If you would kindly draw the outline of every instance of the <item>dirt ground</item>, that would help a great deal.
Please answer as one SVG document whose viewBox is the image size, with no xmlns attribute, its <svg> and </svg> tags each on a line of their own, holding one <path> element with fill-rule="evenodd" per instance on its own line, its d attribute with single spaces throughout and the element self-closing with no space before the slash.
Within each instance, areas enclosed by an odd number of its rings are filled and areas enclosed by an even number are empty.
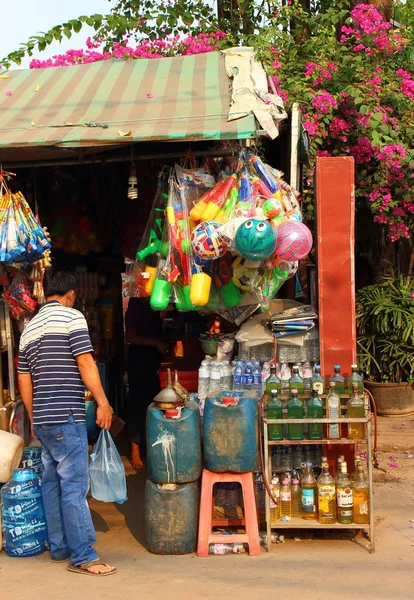
<svg viewBox="0 0 414 600">
<path fill-rule="evenodd" d="M 143 500 L 144 472 L 135 473 L 131 467 L 127 467 L 129 501 L 123 505 L 108 505 L 91 500 L 91 505 L 98 538 L 97 549 L 106 560 L 117 566 L 119 572 L 113 576 L 99 579 L 67 572 L 65 565 L 51 564 L 48 552 L 38 557 L 21 559 L 7 557 L 4 552 L 0 554 L 0 598 L 5 600 L 60 599 L 98 600 L 142 598 L 178 600 L 196 600 L 204 598 L 231 598 L 257 600 L 279 597 L 288 599 L 317 600 L 350 598 L 369 600 L 406 600 L 414 598 L 414 468 L 414 443 L 414 417 L 403 419 L 379 419 L 379 462 L 388 472 L 375 471 L 375 480 L 376 554 L 370 554 L 365 547 L 365 540 L 340 539 L 340 533 L 333 539 L 304 539 L 304 532 L 300 541 L 288 540 L 283 544 L 273 545 L 270 555 L 263 549 L 260 558 L 244 555 L 214 556 L 199 558 L 194 555 L 180 556 L 155 556 L 144 549 L 143 518 Z"/>
</svg>

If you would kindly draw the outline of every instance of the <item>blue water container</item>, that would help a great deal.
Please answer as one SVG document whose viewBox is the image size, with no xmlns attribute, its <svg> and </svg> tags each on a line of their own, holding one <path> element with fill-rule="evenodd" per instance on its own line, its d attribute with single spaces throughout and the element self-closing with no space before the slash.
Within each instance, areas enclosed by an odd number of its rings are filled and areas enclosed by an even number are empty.
<svg viewBox="0 0 414 600">
<path fill-rule="evenodd" d="M 171 555 L 177 555 L 195 552 L 197 544 L 199 509 L 199 485 L 197 481 L 186 484 L 157 484 L 147 479 L 145 490 L 145 503 L 144 518 L 147 549 L 154 554 Z"/>
<path fill-rule="evenodd" d="M 20 467 L 24 469 L 31 468 L 34 470 L 40 479 L 42 478 L 43 470 L 43 465 L 41 456 L 42 452 L 41 447 L 32 446 L 24 448 L 20 465 Z"/>
<path fill-rule="evenodd" d="M 215 472 L 247 472 L 255 470 L 257 465 L 258 447 L 258 403 L 257 394 L 250 392 L 220 392 L 222 393 L 209 395 L 205 400 L 203 423 L 203 455 L 204 467 Z"/>
<path fill-rule="evenodd" d="M 94 399 L 90 400 L 86 400 L 85 403 L 86 423 L 88 440 L 90 443 L 95 441 L 97 437 L 98 431 L 98 427 L 96 423 L 96 403 Z"/>
<path fill-rule="evenodd" d="M 3 504 L 2 511 L 4 538 L 4 549 L 9 556 L 18 557 L 26 557 L 41 554 L 48 548 L 47 537 L 47 531 L 42 499 L 40 481 L 33 468 L 15 469 L 11 480 L 2 487 L 1 494 Z"/>
<path fill-rule="evenodd" d="M 162 410 L 153 403 L 149 406 L 147 413 L 147 447 L 148 473 L 149 479 L 155 483 L 175 483 L 179 484 L 188 483 L 196 480 L 200 477 L 202 469 L 200 415 L 199 408 L 195 401 L 190 400 L 182 407 Z"/>
</svg>

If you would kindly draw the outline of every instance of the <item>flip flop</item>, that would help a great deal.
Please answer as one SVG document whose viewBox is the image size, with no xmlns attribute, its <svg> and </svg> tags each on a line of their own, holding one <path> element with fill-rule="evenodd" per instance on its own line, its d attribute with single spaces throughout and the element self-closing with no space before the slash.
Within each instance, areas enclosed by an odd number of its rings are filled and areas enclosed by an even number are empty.
<svg viewBox="0 0 414 600">
<path fill-rule="evenodd" d="M 68 561 L 71 557 L 69 554 L 68 556 L 61 558 L 53 558 L 52 556 L 51 561 L 53 563 L 63 563 Z"/>
<path fill-rule="evenodd" d="M 78 566 L 76 566 L 71 563 L 67 568 L 68 571 L 74 572 L 82 574 L 89 575 L 96 577 L 100 577 L 112 575 L 116 572 L 115 566 L 111 571 L 104 573 L 94 573 L 87 570 L 92 566 L 108 566 L 107 564 L 102 562 L 100 558 L 97 558 Z"/>
</svg>

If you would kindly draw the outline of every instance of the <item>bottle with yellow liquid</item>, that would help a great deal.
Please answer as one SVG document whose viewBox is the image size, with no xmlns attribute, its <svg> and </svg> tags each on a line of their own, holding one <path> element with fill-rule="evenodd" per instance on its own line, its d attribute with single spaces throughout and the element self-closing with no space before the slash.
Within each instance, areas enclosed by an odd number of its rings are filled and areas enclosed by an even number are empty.
<svg viewBox="0 0 414 600">
<path fill-rule="evenodd" d="M 273 476 L 271 484 L 269 486 L 272 492 L 272 498 L 269 498 L 270 512 L 270 522 L 271 526 L 276 525 L 280 515 L 280 488 L 279 479 L 277 476 Z"/>
<path fill-rule="evenodd" d="M 306 465 L 305 473 L 302 479 L 302 518 L 306 520 L 317 520 L 317 483 L 312 471 L 312 463 L 308 462 Z"/>
<path fill-rule="evenodd" d="M 341 467 L 341 471 L 337 479 L 336 485 L 337 487 L 337 512 L 338 522 L 342 524 L 351 524 L 353 521 L 353 489 L 348 475 L 346 462 L 342 462 Z"/>
<path fill-rule="evenodd" d="M 365 418 L 365 403 L 363 399 L 359 396 L 357 384 L 353 384 L 352 389 L 352 394 L 351 398 L 347 401 L 347 418 Z M 365 435 L 365 427 L 364 423 L 348 423 L 348 439 L 363 439 Z"/>
<path fill-rule="evenodd" d="M 341 474 L 341 470 L 342 464 L 343 463 L 345 459 L 344 455 L 340 455 L 337 459 L 337 467 L 335 477 L 335 481 L 336 483 L 338 479 Z"/>
<path fill-rule="evenodd" d="M 358 524 L 369 524 L 369 513 L 370 509 L 369 500 L 369 487 L 367 482 L 366 482 L 362 465 L 358 465 L 358 478 L 353 486 L 353 521 Z"/>
<path fill-rule="evenodd" d="M 280 515 L 283 519 L 283 517 L 291 517 L 291 487 L 289 479 L 286 477 L 283 481 L 280 490 Z"/>
<path fill-rule="evenodd" d="M 336 523 L 336 487 L 334 478 L 329 473 L 329 467 L 324 466 L 322 472 L 317 481 L 318 491 L 318 521 L 322 524 L 331 524 Z"/>
</svg>

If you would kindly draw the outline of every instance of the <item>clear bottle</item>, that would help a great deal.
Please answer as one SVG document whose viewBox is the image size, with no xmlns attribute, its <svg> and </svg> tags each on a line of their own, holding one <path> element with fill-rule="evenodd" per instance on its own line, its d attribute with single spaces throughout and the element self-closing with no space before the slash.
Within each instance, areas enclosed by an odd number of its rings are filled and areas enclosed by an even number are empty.
<svg viewBox="0 0 414 600">
<path fill-rule="evenodd" d="M 268 401 L 267 408 L 267 414 L 266 412 L 267 419 L 283 419 L 283 406 L 281 401 L 278 397 L 278 393 L 276 389 L 271 389 L 271 395 Z M 272 425 L 268 425 L 268 437 L 269 441 L 276 441 L 283 440 L 283 424 L 274 424 Z"/>
<path fill-rule="evenodd" d="M 209 364 L 204 359 L 201 363 L 198 373 L 198 396 L 200 401 L 204 401 L 210 390 L 210 371 Z"/>
<path fill-rule="evenodd" d="M 289 381 L 289 388 L 291 392 L 294 389 L 296 389 L 298 394 L 303 394 L 304 392 L 304 383 L 303 379 L 300 375 L 299 372 L 299 368 L 298 366 L 294 366 L 292 375 Z"/>
<path fill-rule="evenodd" d="M 209 544 L 209 553 L 212 554 L 219 555 L 234 554 L 232 553 L 238 554 L 246 552 L 243 544 L 231 543 L 221 544 L 217 543 L 215 544 Z"/>
<path fill-rule="evenodd" d="M 302 490 L 301 494 L 302 514 L 302 518 L 306 520 L 317 520 L 317 483 L 312 470 L 312 463 L 308 462 L 306 465 L 305 473 L 302 479 Z"/>
<path fill-rule="evenodd" d="M 325 392 L 325 388 L 326 390 L 325 383 L 326 385 L 325 379 L 321 374 L 321 369 L 320 365 L 315 365 L 314 369 L 314 373 L 312 379 L 312 390 L 317 390 L 317 391 L 319 395 L 323 395 Z"/>
<path fill-rule="evenodd" d="M 291 517 L 291 487 L 290 482 L 288 478 L 284 478 L 280 490 L 280 515 L 282 518 L 288 516 L 286 517 Z"/>
<path fill-rule="evenodd" d="M 235 391 L 239 391 L 243 390 L 243 374 L 244 370 L 243 365 L 243 361 L 236 361 L 235 370 L 234 368 L 233 385 L 233 390 Z"/>
<path fill-rule="evenodd" d="M 261 376 L 262 374 L 262 392 L 266 391 L 266 382 L 270 375 L 271 371 L 271 367 L 270 363 L 267 361 L 263 364 Z"/>
<path fill-rule="evenodd" d="M 332 524 L 336 522 L 336 491 L 335 480 L 329 473 L 329 467 L 324 466 L 322 472 L 317 481 L 318 491 L 318 519 L 321 524 Z"/>
<path fill-rule="evenodd" d="M 351 524 L 353 521 L 353 491 L 351 482 L 348 475 L 346 462 L 342 462 L 341 466 L 341 470 L 336 482 L 337 494 L 337 518 L 339 523 L 344 524 Z"/>
<path fill-rule="evenodd" d="M 358 524 L 368 524 L 369 522 L 370 511 L 369 494 L 369 487 L 364 475 L 363 467 L 359 464 L 358 469 L 358 477 L 353 486 L 353 521 Z"/>
<path fill-rule="evenodd" d="M 348 393 L 350 394 L 353 393 L 353 387 L 355 383 L 357 386 L 357 390 L 359 394 L 363 394 L 364 390 L 363 377 L 359 374 L 357 364 L 353 364 L 351 367 L 351 374 L 348 379 L 347 382 Z"/>
<path fill-rule="evenodd" d="M 223 361 L 221 364 L 221 391 L 233 391 L 233 384 L 232 367 L 228 361 Z"/>
<path fill-rule="evenodd" d="M 337 394 L 342 395 L 345 393 L 345 379 L 340 373 L 340 365 L 335 365 L 334 368 L 334 373 L 331 377 L 329 381 L 330 383 L 334 382 L 335 383 L 335 387 Z"/>
<path fill-rule="evenodd" d="M 302 518 L 302 495 L 300 482 L 296 473 L 292 479 L 291 492 L 291 516 L 297 518 Z"/>
<path fill-rule="evenodd" d="M 297 397 L 297 393 L 298 393 L 296 389 L 291 389 L 291 397 L 287 404 L 287 419 L 303 419 L 303 404 L 301 400 Z M 303 440 L 303 424 L 288 424 L 288 440 Z"/>
<path fill-rule="evenodd" d="M 341 407 L 340 396 L 336 392 L 336 384 L 333 380 L 330 383 L 330 390 L 328 395 L 326 399 L 326 417 L 330 419 L 341 419 Z M 341 439 L 341 430 L 340 423 L 331 423 L 327 425 L 327 439 Z"/>
<path fill-rule="evenodd" d="M 318 391 L 314 389 L 312 392 L 312 398 L 308 401 L 307 410 L 307 415 L 309 419 L 323 419 L 324 415 L 324 409 L 321 397 L 319 399 Z M 324 438 L 323 424 L 308 424 L 308 440 L 321 440 Z"/>
<path fill-rule="evenodd" d="M 266 392 L 270 393 L 273 390 L 277 390 L 277 394 L 281 394 L 282 388 L 282 384 L 281 380 L 277 377 L 276 373 L 276 369 L 273 365 L 272 367 L 271 365 L 270 374 L 265 383 L 265 386 Z"/>
<path fill-rule="evenodd" d="M 260 398 L 262 394 L 262 379 L 261 374 L 262 372 L 261 365 L 259 361 L 255 361 L 253 367 L 253 385 L 251 389 L 258 394 L 259 399 Z"/>
<path fill-rule="evenodd" d="M 312 367 L 311 362 L 307 361 L 301 364 L 300 374 L 303 380 L 304 384 L 304 392 L 309 394 L 310 396 L 310 392 L 312 388 Z"/>
<path fill-rule="evenodd" d="M 337 458 L 337 463 L 335 477 L 335 481 L 339 480 L 338 479 L 341 474 L 341 470 L 342 464 L 345 460 L 345 459 L 344 455 L 339 455 Z"/>
<path fill-rule="evenodd" d="M 280 372 L 280 376 L 282 388 L 282 391 L 287 392 L 289 389 L 289 381 L 292 375 L 292 373 L 288 363 L 282 363 L 281 365 Z"/>
<path fill-rule="evenodd" d="M 359 396 L 358 388 L 358 384 L 354 383 L 352 386 L 352 394 L 351 398 L 347 401 L 347 418 L 365 418 L 365 403 L 363 399 Z M 365 436 L 365 427 L 364 423 L 348 423 L 348 439 L 363 439 Z"/>
<path fill-rule="evenodd" d="M 355 457 L 355 462 L 354 460 L 355 467 L 354 471 L 350 474 L 350 478 L 351 482 L 352 483 L 356 482 L 358 478 L 358 466 L 363 466 L 362 462 L 358 454 Z"/>
<path fill-rule="evenodd" d="M 271 484 L 269 486 L 272 492 L 272 498 L 269 498 L 270 512 L 270 522 L 272 526 L 277 524 L 279 518 L 280 512 L 280 489 L 279 478 L 274 474 Z"/>
<path fill-rule="evenodd" d="M 321 469 L 322 471 L 325 466 L 329 468 L 328 459 L 326 455 L 327 454 L 323 454 L 321 460 Z"/>
<path fill-rule="evenodd" d="M 210 381 L 209 392 L 212 393 L 221 392 L 221 384 L 222 378 L 221 365 L 218 361 L 214 361 L 211 363 L 210 376 Z"/>
<path fill-rule="evenodd" d="M 253 389 L 254 377 L 254 369 L 253 365 L 251 361 L 246 361 L 244 365 L 243 380 L 244 389 L 249 390 Z"/>
</svg>

